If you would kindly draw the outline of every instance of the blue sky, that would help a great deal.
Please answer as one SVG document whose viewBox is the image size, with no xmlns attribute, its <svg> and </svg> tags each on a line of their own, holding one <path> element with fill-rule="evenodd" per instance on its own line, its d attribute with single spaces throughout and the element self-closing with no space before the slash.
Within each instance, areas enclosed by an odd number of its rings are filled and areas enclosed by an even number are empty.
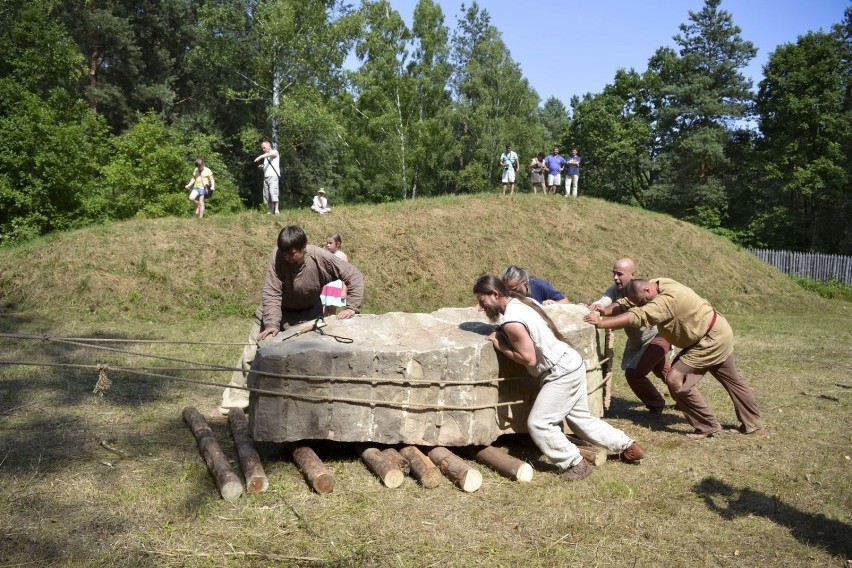
<svg viewBox="0 0 852 568">
<path fill-rule="evenodd" d="M 646 0 L 642 2 L 622 0 L 579 1 L 573 0 L 544 0 L 533 2 L 521 0 L 479 0 L 479 6 L 489 12 L 492 24 L 500 31 L 513 59 L 520 64 L 523 73 L 544 102 L 550 95 L 561 99 L 567 107 L 572 96 L 600 92 L 612 79 L 619 68 L 645 70 L 649 59 L 660 46 L 676 47 L 671 37 L 679 32 L 678 25 L 688 22 L 689 11 L 701 11 L 704 0 Z M 842 22 L 844 9 L 852 4 L 849 0 L 814 0 L 810 2 L 787 0 L 723 0 L 720 8 L 732 14 L 734 23 L 740 27 L 743 39 L 750 41 L 758 48 L 758 55 L 742 73 L 752 79 L 755 91 L 762 76 L 762 68 L 778 45 L 795 42 L 798 36 L 821 29 L 828 31 L 833 24 Z M 462 0 L 437 0 L 445 13 L 445 25 L 454 30 Z M 390 0 L 391 4 L 410 26 L 417 0 Z"/>
</svg>

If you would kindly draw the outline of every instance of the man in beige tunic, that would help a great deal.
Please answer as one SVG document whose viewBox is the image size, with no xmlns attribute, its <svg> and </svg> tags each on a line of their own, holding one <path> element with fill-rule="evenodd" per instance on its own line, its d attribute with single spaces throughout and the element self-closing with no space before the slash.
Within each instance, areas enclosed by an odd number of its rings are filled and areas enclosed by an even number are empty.
<svg viewBox="0 0 852 568">
<path fill-rule="evenodd" d="M 258 347 L 257 342 L 297 324 L 320 318 L 324 315 L 320 295 L 324 285 L 336 280 L 342 280 L 348 288 L 347 306 L 336 315 L 337 319 L 348 319 L 358 312 L 363 302 L 364 278 L 358 269 L 325 249 L 307 244 L 307 236 L 299 226 L 291 225 L 281 230 L 277 239 L 277 246 L 270 256 L 265 274 L 260 305 L 256 312 L 248 343 L 244 349 L 238 365 L 241 370 L 233 373 L 230 386 L 246 387 L 247 377 Z M 233 407 L 245 409 L 249 407 L 249 393 L 241 388 L 226 388 L 219 411 L 225 415 Z"/>
<path fill-rule="evenodd" d="M 710 410 L 696 385 L 708 370 L 723 386 L 733 401 L 735 413 L 742 426 L 734 430 L 746 434 L 762 435 L 764 431 L 759 410 L 752 391 L 737 370 L 733 355 L 733 332 L 726 319 L 715 311 L 711 304 L 687 287 L 667 277 L 650 280 L 633 279 L 626 287 L 627 297 L 618 301 L 621 313 L 603 320 L 594 311 L 584 319 L 599 328 L 618 329 L 626 327 L 643 327 L 656 325 L 660 335 L 681 350 L 674 362 L 665 380 L 681 411 L 695 430 L 687 435 L 690 439 L 703 439 L 722 430 L 722 426 Z"/>
</svg>

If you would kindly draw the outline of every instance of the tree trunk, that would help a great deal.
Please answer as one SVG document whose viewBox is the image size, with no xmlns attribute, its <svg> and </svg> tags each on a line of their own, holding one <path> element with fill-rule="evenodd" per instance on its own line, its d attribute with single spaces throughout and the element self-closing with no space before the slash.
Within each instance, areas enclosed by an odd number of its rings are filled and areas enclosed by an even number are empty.
<svg viewBox="0 0 852 568">
<path fill-rule="evenodd" d="M 317 455 L 310 447 L 304 446 L 295 447 L 292 453 L 294 461 L 308 482 L 315 491 L 320 494 L 332 493 L 334 486 L 334 478 Z"/>
<path fill-rule="evenodd" d="M 387 487 L 392 488 L 398 488 L 403 482 L 404 476 L 397 466 L 397 464 L 392 462 L 389 458 L 376 448 L 368 448 L 362 452 L 361 457 L 364 462 L 372 472 L 378 476 Z"/>
<path fill-rule="evenodd" d="M 592 444 L 575 436 L 567 435 L 567 439 L 577 446 L 582 456 L 592 465 L 599 466 L 605 463 L 607 458 L 607 451 L 603 448 Z"/>
<path fill-rule="evenodd" d="M 201 453 L 210 471 L 213 475 L 221 495 L 226 501 L 234 501 L 242 495 L 243 488 L 239 479 L 230 466 L 226 457 L 221 450 L 211 430 L 203 416 L 193 407 L 185 407 L 183 411 L 183 418 L 190 427 L 196 439 Z"/>
<path fill-rule="evenodd" d="M 469 451 L 478 462 L 488 466 L 495 470 L 502 475 L 521 482 L 528 482 L 532 480 L 533 474 L 533 469 L 529 464 L 498 449 L 490 446 L 488 446 L 482 449 Z"/>
<path fill-rule="evenodd" d="M 411 469 L 411 473 L 421 484 L 425 488 L 430 489 L 438 486 L 443 477 L 440 471 L 430 459 L 417 448 L 414 446 L 408 446 L 400 449 L 400 454 L 409 462 Z"/>
<path fill-rule="evenodd" d="M 443 474 L 453 481 L 465 492 L 474 492 L 480 488 L 482 481 L 482 477 L 480 472 L 474 468 L 470 467 L 466 462 L 445 448 L 441 447 L 436 447 L 431 450 L 428 455 L 431 460 L 439 467 Z"/>
<path fill-rule="evenodd" d="M 228 414 L 228 418 L 231 431 L 237 450 L 241 467 L 246 481 L 246 489 L 248 493 L 253 493 L 267 491 L 269 484 L 268 479 L 265 474 L 261 460 L 255 448 L 253 440 L 249 434 L 247 421 L 243 410 L 239 408 L 232 408 Z"/>
<path fill-rule="evenodd" d="M 408 460 L 404 457 L 394 448 L 387 448 L 381 452 L 393 463 L 397 465 L 398 469 L 405 475 L 409 475 L 411 468 Z"/>
</svg>

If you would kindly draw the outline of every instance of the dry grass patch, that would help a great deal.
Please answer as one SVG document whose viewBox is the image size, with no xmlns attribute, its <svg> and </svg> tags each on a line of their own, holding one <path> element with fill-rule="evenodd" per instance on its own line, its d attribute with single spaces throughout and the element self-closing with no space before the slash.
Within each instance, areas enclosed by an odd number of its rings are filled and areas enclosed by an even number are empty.
<svg viewBox="0 0 852 568">
<path fill-rule="evenodd" d="M 388 490 L 364 468 L 349 445 L 325 443 L 316 446 L 337 479 L 334 494 L 314 495 L 288 458 L 267 458 L 270 491 L 229 503 L 220 499 L 180 412 L 190 404 L 209 417 L 221 390 L 114 372 L 112 389 L 102 398 L 91 395 L 97 373 L 80 369 L 0 366 L 0 565 L 43 566 L 631 566 L 841 566 L 852 554 L 850 366 L 852 345 L 847 303 L 817 299 L 718 237 L 666 217 L 585 198 L 559 201 L 539 196 L 442 198 L 375 207 L 340 207 L 327 217 L 287 211 L 280 220 L 252 213 L 211 219 L 138 221 L 77 232 L 0 253 L 0 331 L 62 336 L 241 341 L 256 304 L 262 270 L 278 229 L 285 222 L 301 223 L 316 244 L 333 229 L 343 233 L 345 249 L 368 278 L 368 311 L 417 310 L 472 303 L 469 288 L 476 275 L 516 262 L 560 286 L 571 298 L 595 299 L 608 284 L 610 261 L 625 254 L 636 256 L 645 274 L 669 275 L 692 285 L 724 309 L 735 330 L 737 358 L 763 409 L 769 433 L 760 439 L 730 434 L 695 443 L 681 435 L 690 428 L 671 410 L 659 421 L 650 421 L 619 375 L 609 421 L 641 442 L 651 454 L 639 467 L 609 462 L 580 484 L 561 483 L 524 438 L 500 440 L 515 454 L 532 462 L 537 471 L 531 484 L 516 484 L 478 465 L 485 479 L 481 491 L 466 495 L 448 483 L 427 491 L 408 478 L 400 489 Z M 2 339 L 4 359 L 136 365 L 161 363 L 67 345 Z M 232 365 L 238 347 L 159 344 L 132 349 L 213 364 Z M 722 422 L 734 425 L 733 408 L 722 388 L 709 377 L 700 385 Z M 209 421 L 229 458 L 236 458 L 224 419 Z M 227 373 L 180 374 L 226 383 Z M 659 235 L 652 243 L 633 236 Z"/>
</svg>

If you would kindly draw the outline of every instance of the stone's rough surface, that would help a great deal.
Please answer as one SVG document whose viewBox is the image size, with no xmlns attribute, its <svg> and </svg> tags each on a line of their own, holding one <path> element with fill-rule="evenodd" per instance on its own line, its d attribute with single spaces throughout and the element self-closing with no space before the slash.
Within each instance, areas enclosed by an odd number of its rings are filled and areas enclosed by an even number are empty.
<svg viewBox="0 0 852 568">
<path fill-rule="evenodd" d="M 488 445 L 505 433 L 526 432 L 526 418 L 538 389 L 538 380 L 527 375 L 524 368 L 497 354 L 485 337 L 494 330 L 482 312 L 472 308 L 445 308 L 429 314 L 391 313 L 380 315 L 363 315 L 347 320 L 330 319 L 324 333 L 352 338 L 353 343 L 341 343 L 328 336 L 310 333 L 283 341 L 276 338 L 262 342 L 251 371 L 286 375 L 288 379 L 250 373 L 249 387 L 278 392 L 288 396 L 250 394 L 250 431 L 256 441 L 280 442 L 310 439 L 436 446 Z M 603 410 L 598 338 L 594 328 L 582 322 L 586 309 L 571 305 L 553 305 L 545 310 L 587 362 L 591 412 L 601 417 Z M 463 384 L 441 384 L 442 380 Z M 502 377 L 501 382 L 487 382 Z"/>
</svg>

